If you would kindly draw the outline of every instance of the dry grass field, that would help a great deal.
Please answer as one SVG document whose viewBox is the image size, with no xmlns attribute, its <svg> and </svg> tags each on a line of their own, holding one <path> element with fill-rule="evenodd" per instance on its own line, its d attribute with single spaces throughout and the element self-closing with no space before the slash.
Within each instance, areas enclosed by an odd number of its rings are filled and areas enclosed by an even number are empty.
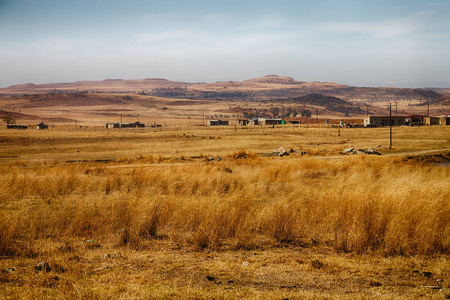
<svg viewBox="0 0 450 300">
<path fill-rule="evenodd" d="M 328 299 L 332 298 L 357 299 L 375 298 L 390 299 L 433 298 L 450 298 L 450 171 L 448 164 L 450 153 L 450 129 L 446 127 L 400 127 L 393 130 L 393 149 L 389 149 L 389 128 L 325 128 L 284 126 L 261 128 L 207 128 L 193 127 L 110 130 L 95 128 L 56 128 L 52 130 L 0 130 L 0 295 L 6 299 L 40 298 L 69 299 L 113 299 L 118 298 L 149 299 Z M 342 150 L 348 147 L 376 149 L 383 155 L 343 155 Z M 291 154 L 283 157 L 267 155 L 281 146 Z"/>
</svg>

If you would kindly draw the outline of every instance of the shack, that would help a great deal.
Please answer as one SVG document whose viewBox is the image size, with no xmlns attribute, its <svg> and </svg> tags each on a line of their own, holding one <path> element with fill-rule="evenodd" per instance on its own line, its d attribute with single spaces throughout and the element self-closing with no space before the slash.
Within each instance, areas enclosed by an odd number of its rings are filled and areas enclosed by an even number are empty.
<svg viewBox="0 0 450 300">
<path fill-rule="evenodd" d="M 259 120 L 258 118 L 254 118 L 249 120 L 248 125 L 259 125 Z"/>
<path fill-rule="evenodd" d="M 106 124 L 106 128 L 141 128 L 145 127 L 145 124 L 138 121 L 139 122 L 129 123 L 108 123 Z"/>
<path fill-rule="evenodd" d="M 440 118 L 438 117 L 425 117 L 424 120 L 424 124 L 428 126 L 435 125 L 439 125 L 440 123 Z"/>
<path fill-rule="evenodd" d="M 450 124 L 450 116 L 441 116 L 439 121 L 439 125 L 445 126 L 449 126 Z"/>
<path fill-rule="evenodd" d="M 7 127 L 7 129 L 26 129 L 29 128 L 25 125 L 24 125 L 8 124 Z"/>
<path fill-rule="evenodd" d="M 276 125 L 281 124 L 284 122 L 280 119 L 265 119 L 263 126 L 264 125 Z"/>
<path fill-rule="evenodd" d="M 248 124 L 251 125 L 275 125 L 282 124 L 283 121 L 280 119 L 259 118 L 258 118 L 256 119 L 250 119 Z"/>
<path fill-rule="evenodd" d="M 239 119 L 238 121 L 238 125 L 241 126 L 245 126 L 249 124 L 249 120 L 247 119 Z"/>
<path fill-rule="evenodd" d="M 405 117 L 405 124 L 411 126 L 420 126 L 425 125 L 425 121 L 426 115 L 411 115 Z"/>
<path fill-rule="evenodd" d="M 207 122 L 207 126 L 227 126 L 229 125 L 229 121 L 225 120 L 208 120 Z"/>
<path fill-rule="evenodd" d="M 364 126 L 367 127 L 380 127 L 392 125 L 393 126 L 400 126 L 405 125 L 405 116 L 371 116 L 364 119 Z"/>
<path fill-rule="evenodd" d="M 48 129 L 48 125 L 43 122 L 42 122 L 38 124 L 37 127 L 38 130 Z"/>
</svg>

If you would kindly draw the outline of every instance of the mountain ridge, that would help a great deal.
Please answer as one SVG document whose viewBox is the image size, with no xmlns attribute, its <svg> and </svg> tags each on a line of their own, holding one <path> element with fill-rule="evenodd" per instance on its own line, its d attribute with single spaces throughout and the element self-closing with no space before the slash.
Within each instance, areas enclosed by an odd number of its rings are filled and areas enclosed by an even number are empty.
<svg viewBox="0 0 450 300">
<path fill-rule="evenodd" d="M 162 97 L 200 100 L 204 99 L 254 101 L 274 100 L 300 97 L 312 94 L 320 94 L 332 97 L 337 97 L 346 101 L 360 101 L 365 102 L 388 101 L 430 101 L 438 99 L 442 96 L 440 90 L 385 87 L 356 87 L 333 82 L 307 81 L 300 81 L 288 76 L 268 75 L 240 81 L 220 81 L 213 83 L 205 83 L 174 81 L 162 78 L 128 79 L 106 79 L 98 81 L 78 81 L 74 82 L 38 84 L 30 83 L 20 84 L 0 89 L 0 95 L 12 95 L 81 92 L 120 93 L 138 93 L 153 96 Z"/>
</svg>

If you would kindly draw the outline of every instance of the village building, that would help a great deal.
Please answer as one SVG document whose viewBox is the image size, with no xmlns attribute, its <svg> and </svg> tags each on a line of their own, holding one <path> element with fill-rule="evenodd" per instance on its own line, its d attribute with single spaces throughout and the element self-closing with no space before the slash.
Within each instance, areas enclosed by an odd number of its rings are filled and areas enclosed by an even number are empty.
<svg viewBox="0 0 450 300">
<path fill-rule="evenodd" d="M 445 126 L 449 126 L 450 124 L 450 116 L 441 116 L 439 121 L 439 125 Z"/>
<path fill-rule="evenodd" d="M 140 122 L 136 122 L 132 123 L 108 123 L 106 124 L 106 128 L 141 128 L 145 127 L 145 124 Z"/>
<path fill-rule="evenodd" d="M 29 128 L 25 125 L 24 125 L 8 124 L 7 127 L 7 129 L 26 129 Z"/>
<path fill-rule="evenodd" d="M 425 117 L 424 120 L 424 124 L 428 126 L 435 125 L 447 126 L 450 125 L 450 116 L 442 116 L 440 117 Z"/>
<path fill-rule="evenodd" d="M 260 118 L 254 118 L 256 119 L 251 119 L 248 124 L 251 125 L 274 125 L 283 124 L 283 123 L 282 119 L 278 119 Z"/>
<path fill-rule="evenodd" d="M 405 117 L 405 125 L 414 126 L 420 126 L 425 125 L 425 118 L 428 116 L 424 115 L 411 115 Z"/>
<path fill-rule="evenodd" d="M 248 125 L 249 121 L 248 119 L 242 119 L 238 120 L 238 125 L 240 126 L 244 126 Z"/>
<path fill-rule="evenodd" d="M 37 125 L 37 129 L 41 130 L 46 129 L 48 129 L 48 125 L 43 122 L 42 122 Z"/>
<path fill-rule="evenodd" d="M 367 127 L 380 127 L 392 125 L 393 126 L 400 126 L 405 125 L 405 116 L 371 116 L 364 119 L 364 126 Z"/>
<path fill-rule="evenodd" d="M 229 125 L 229 121 L 225 120 L 208 120 L 207 122 L 207 126 L 227 126 Z"/>
<path fill-rule="evenodd" d="M 439 125 L 440 123 L 440 118 L 438 117 L 425 117 L 424 120 L 424 124 L 428 126 L 435 125 Z"/>
<path fill-rule="evenodd" d="M 255 119 L 250 119 L 248 123 L 248 125 L 253 125 L 251 126 L 255 125 L 259 125 L 259 119 L 257 118 L 253 118 Z"/>
</svg>

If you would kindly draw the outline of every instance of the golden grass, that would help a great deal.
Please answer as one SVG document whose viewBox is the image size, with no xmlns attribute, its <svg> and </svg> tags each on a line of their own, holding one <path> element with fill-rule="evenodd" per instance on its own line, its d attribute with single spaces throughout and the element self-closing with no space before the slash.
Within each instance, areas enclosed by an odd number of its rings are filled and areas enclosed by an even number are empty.
<svg viewBox="0 0 450 300">
<path fill-rule="evenodd" d="M 184 165 L 124 168 L 92 167 L 84 165 L 41 167 L 3 167 L 1 176 L 3 240 L 30 243 L 37 238 L 78 238 L 116 236 L 120 245 L 128 245 L 138 248 L 153 238 L 163 237 L 175 242 L 200 248 L 243 247 L 257 247 L 262 241 L 308 245 L 312 243 L 334 246 L 336 250 L 357 252 L 378 251 L 388 254 L 419 254 L 448 253 L 450 245 L 450 207 L 447 203 L 450 193 L 449 169 L 445 167 L 399 163 L 387 158 L 369 160 L 365 157 L 336 162 L 311 159 L 285 161 L 260 159 L 256 157 L 248 157 L 242 161 L 230 159 L 219 162 Z M 2 246 L 4 254 L 8 254 L 10 242 Z M 235 152 L 231 157 L 242 156 Z"/>
<path fill-rule="evenodd" d="M 385 138 L 386 130 L 343 131 L 344 137 L 329 136 L 326 129 L 309 128 L 296 131 L 292 128 L 269 132 L 267 128 L 253 131 L 215 130 L 209 129 L 180 133 L 171 131 L 149 132 L 46 132 L 28 131 L 2 137 L 2 156 L 16 154 L 18 158 L 5 158 L 0 167 L 0 243 L 1 291 L 7 297 L 29 298 L 34 297 L 59 298 L 63 292 L 67 298 L 222 298 L 321 298 L 333 296 L 343 298 L 422 296 L 432 295 L 433 290 L 422 286 L 438 286 L 445 295 L 450 274 L 446 271 L 450 249 L 450 169 L 446 166 L 395 157 L 373 156 L 348 156 L 334 159 L 343 147 L 372 144 Z M 439 148 L 448 145 L 448 129 L 396 129 L 401 147 L 395 151 Z M 256 155 L 280 147 L 307 150 L 308 155 L 266 158 Z M 92 161 L 81 163 L 64 163 L 78 154 L 68 153 L 67 148 L 82 149 L 80 154 Z M 49 261 L 53 268 L 49 274 L 34 272 L 33 265 L 42 260 Z M 108 164 L 95 163 L 92 159 L 112 158 L 115 151 L 121 153 L 120 159 Z M 6 268 L 15 266 L 16 271 L 6 274 Z M 57 160 L 50 153 L 60 153 Z M 58 264 L 68 271 L 58 271 Z M 324 159 L 328 153 L 333 159 Z"/>
</svg>

